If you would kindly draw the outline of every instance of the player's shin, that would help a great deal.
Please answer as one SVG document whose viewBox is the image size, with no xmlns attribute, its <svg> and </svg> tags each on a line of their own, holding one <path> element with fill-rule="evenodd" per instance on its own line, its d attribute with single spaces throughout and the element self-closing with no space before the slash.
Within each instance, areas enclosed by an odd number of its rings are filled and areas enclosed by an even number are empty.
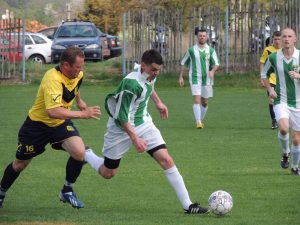
<svg viewBox="0 0 300 225">
<path fill-rule="evenodd" d="M 188 209 L 189 207 L 192 203 L 189 196 L 188 192 L 185 186 L 184 181 L 176 166 L 175 165 L 169 169 L 165 170 L 164 172 L 170 184 L 174 190 L 184 209 Z"/>
</svg>

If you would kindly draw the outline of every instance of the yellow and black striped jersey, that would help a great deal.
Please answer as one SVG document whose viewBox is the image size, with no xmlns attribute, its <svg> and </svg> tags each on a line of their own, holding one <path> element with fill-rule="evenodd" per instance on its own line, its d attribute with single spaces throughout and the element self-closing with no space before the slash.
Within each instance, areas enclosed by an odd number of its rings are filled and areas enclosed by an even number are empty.
<svg viewBox="0 0 300 225">
<path fill-rule="evenodd" d="M 262 56 L 260 58 L 260 63 L 265 64 L 267 60 L 269 55 L 274 52 L 276 52 L 280 49 L 275 48 L 273 45 L 269 45 L 271 46 L 266 47 L 263 52 Z M 271 73 L 269 78 L 269 82 L 274 85 L 276 85 L 276 77 L 275 73 Z"/>
<path fill-rule="evenodd" d="M 63 74 L 58 66 L 52 69 L 51 69 L 46 72 L 42 80 L 33 106 L 29 111 L 29 116 L 31 120 L 36 121 L 42 122 L 51 127 L 55 127 L 63 123 L 65 121 L 61 119 L 50 118 L 48 115 L 47 110 L 52 108 L 61 107 L 65 108 L 69 110 L 71 109 L 74 99 L 77 94 L 83 78 L 83 74 L 82 70 L 76 79 L 70 79 Z"/>
</svg>

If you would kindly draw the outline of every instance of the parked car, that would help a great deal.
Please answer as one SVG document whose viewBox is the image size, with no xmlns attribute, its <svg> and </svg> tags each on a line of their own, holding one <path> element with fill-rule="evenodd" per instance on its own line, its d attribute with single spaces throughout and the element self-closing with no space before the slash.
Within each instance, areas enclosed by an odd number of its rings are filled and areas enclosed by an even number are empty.
<svg viewBox="0 0 300 225">
<path fill-rule="evenodd" d="M 66 21 L 61 24 L 58 28 L 54 35 L 53 43 L 51 49 L 52 53 L 51 54 L 51 62 L 54 63 L 58 62 L 63 51 L 67 48 L 71 46 L 75 46 L 80 48 L 84 53 L 87 60 L 99 61 L 103 59 L 102 52 L 101 44 L 101 40 L 98 34 L 96 26 L 92 22 L 76 21 Z"/>
<path fill-rule="evenodd" d="M 108 45 L 108 47 L 110 54 L 108 57 L 103 57 L 107 59 L 109 58 L 112 58 L 120 56 L 122 53 L 122 47 L 120 46 L 120 42 L 117 36 L 112 35 L 105 33 L 104 33 L 99 29 L 97 29 L 99 37 L 106 37 Z"/>
<path fill-rule="evenodd" d="M 53 40 L 54 36 L 55 33 L 58 27 L 59 26 L 53 26 L 45 28 L 44 28 L 38 31 L 37 33 L 40 33 L 44 35 L 51 40 Z"/>
<path fill-rule="evenodd" d="M 17 41 L 9 39 L 8 37 L 1 37 L 0 35 L 0 62 L 4 61 L 6 62 L 13 63 L 17 62 L 17 63 L 22 61 L 22 52 L 20 47 L 17 42 Z"/>
</svg>

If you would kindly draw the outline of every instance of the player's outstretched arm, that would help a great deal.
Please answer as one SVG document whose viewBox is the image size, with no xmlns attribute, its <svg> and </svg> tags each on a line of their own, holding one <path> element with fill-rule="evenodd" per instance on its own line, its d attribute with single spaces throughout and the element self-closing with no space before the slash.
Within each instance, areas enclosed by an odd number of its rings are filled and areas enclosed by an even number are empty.
<svg viewBox="0 0 300 225">
<path fill-rule="evenodd" d="M 50 118 L 61 119 L 65 120 L 66 119 L 95 119 L 99 120 L 100 118 L 101 113 L 100 108 L 99 106 L 90 106 L 92 107 L 87 107 L 87 108 L 80 111 L 71 111 L 62 107 L 58 107 L 50 109 L 47 110 L 48 115 Z"/>
</svg>

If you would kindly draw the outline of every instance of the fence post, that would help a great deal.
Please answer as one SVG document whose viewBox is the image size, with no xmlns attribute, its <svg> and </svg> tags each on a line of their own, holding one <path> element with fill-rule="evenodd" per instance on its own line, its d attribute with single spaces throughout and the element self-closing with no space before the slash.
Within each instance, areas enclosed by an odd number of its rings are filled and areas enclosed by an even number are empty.
<svg viewBox="0 0 300 225">
<path fill-rule="evenodd" d="M 229 71 L 228 66 L 228 58 L 229 54 L 228 50 L 229 51 L 228 47 L 229 43 L 229 30 L 228 21 L 229 23 L 228 7 L 226 9 L 226 19 L 225 23 L 226 28 L 225 37 L 226 35 L 225 40 L 226 49 L 225 52 L 225 60 L 226 62 L 225 69 L 227 75 Z"/>
<path fill-rule="evenodd" d="M 123 45 L 122 50 L 122 75 L 125 76 L 126 74 L 126 57 L 125 53 L 126 47 L 126 13 L 123 13 L 123 18 L 122 22 L 123 20 L 122 30 L 123 40 L 122 47 Z"/>
<path fill-rule="evenodd" d="M 25 81 L 25 77 L 26 79 L 25 74 L 25 20 L 23 16 L 22 18 L 22 81 Z"/>
</svg>

